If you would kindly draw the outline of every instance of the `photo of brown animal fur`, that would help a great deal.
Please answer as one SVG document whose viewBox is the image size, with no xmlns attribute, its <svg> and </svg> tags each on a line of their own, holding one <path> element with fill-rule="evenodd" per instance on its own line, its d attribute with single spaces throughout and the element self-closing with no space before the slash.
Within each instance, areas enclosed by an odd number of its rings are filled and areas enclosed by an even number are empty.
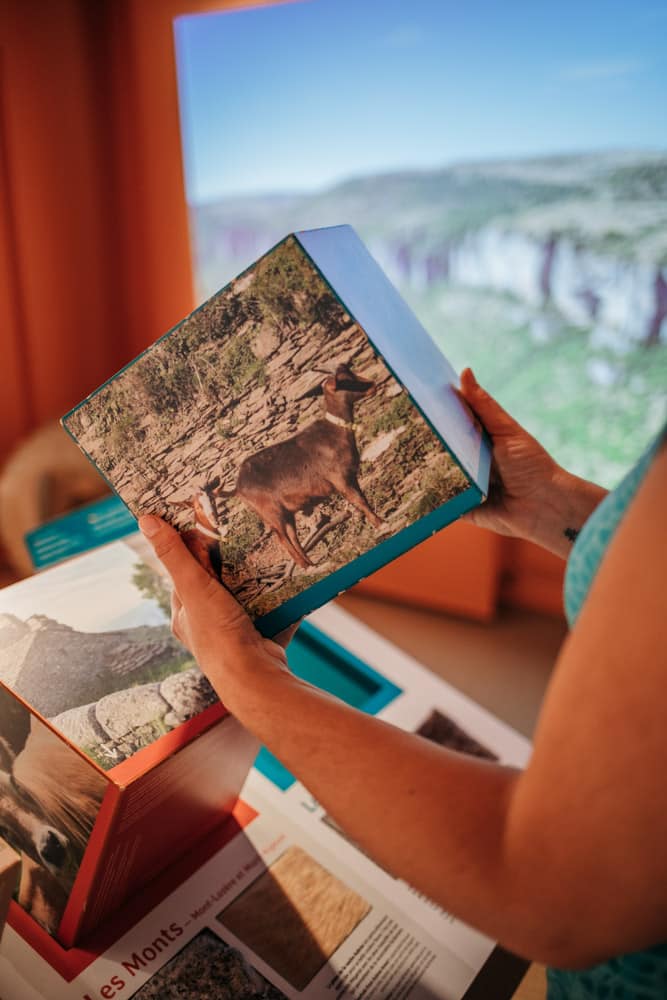
<svg viewBox="0 0 667 1000">
<path fill-rule="evenodd" d="M 355 403 L 375 392 L 374 381 L 355 374 L 350 365 L 340 364 L 337 369 L 303 397 L 323 395 L 325 406 L 324 415 L 312 422 L 292 437 L 269 446 L 245 459 L 240 466 L 235 488 L 218 493 L 223 498 L 238 497 L 256 512 L 268 530 L 273 531 L 291 558 L 304 570 L 313 565 L 301 545 L 296 533 L 295 514 L 309 509 L 334 494 L 339 494 L 360 511 L 375 529 L 382 527 L 382 521 L 371 509 L 359 486 L 358 477 L 360 458 L 354 435 L 353 411 Z M 315 544 L 311 537 L 309 547 Z"/>
<path fill-rule="evenodd" d="M 295 239 L 291 236 L 215 296 L 63 419 L 66 427 L 135 514 L 156 513 L 181 530 L 188 545 L 210 574 L 223 581 L 253 617 L 263 616 L 468 489 L 469 481 L 353 318 L 349 315 Z"/>
<path fill-rule="evenodd" d="M 220 922 L 244 944 L 249 947 L 297 990 L 304 988 L 370 911 L 371 907 L 361 896 L 328 871 L 299 846 L 291 846 L 238 897 L 217 916 Z"/>
<path fill-rule="evenodd" d="M 0 838 L 0 940 L 3 933 L 9 906 L 17 884 L 20 872 L 20 858 L 7 842 Z"/>
<path fill-rule="evenodd" d="M 107 786 L 106 779 L 19 702 L 0 687 L 0 802 L 0 835 L 21 855 L 22 865 L 18 897 L 19 904 L 51 934 L 57 929 L 73 885 Z"/>
</svg>

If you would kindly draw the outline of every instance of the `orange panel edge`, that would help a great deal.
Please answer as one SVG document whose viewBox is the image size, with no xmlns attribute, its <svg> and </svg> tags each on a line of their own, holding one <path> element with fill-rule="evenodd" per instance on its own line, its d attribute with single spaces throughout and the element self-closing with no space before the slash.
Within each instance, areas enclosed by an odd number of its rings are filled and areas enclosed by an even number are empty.
<svg viewBox="0 0 667 1000">
<path fill-rule="evenodd" d="M 362 595 L 380 598 L 469 617 L 481 621 L 491 621 L 497 610 L 502 559 L 502 538 L 460 520 L 428 539 L 357 585 L 352 592 Z"/>
<path fill-rule="evenodd" d="M 560 558 L 530 542 L 515 538 L 503 539 L 503 566 L 499 597 L 499 602 L 504 605 L 562 618 L 564 614 L 563 603 L 563 588 L 566 563 Z"/>
</svg>

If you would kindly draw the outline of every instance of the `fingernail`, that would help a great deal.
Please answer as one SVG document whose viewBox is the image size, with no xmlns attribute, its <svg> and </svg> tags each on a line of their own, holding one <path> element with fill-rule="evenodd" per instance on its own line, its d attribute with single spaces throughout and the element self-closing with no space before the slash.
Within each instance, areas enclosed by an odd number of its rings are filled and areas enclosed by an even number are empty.
<svg viewBox="0 0 667 1000">
<path fill-rule="evenodd" d="M 144 515 L 138 519 L 139 527 L 143 534 L 149 539 L 154 536 L 160 531 L 161 523 L 159 519 L 151 515 Z"/>
<path fill-rule="evenodd" d="M 467 376 L 472 384 L 476 387 L 479 385 L 472 369 L 468 367 L 466 370 Z"/>
</svg>

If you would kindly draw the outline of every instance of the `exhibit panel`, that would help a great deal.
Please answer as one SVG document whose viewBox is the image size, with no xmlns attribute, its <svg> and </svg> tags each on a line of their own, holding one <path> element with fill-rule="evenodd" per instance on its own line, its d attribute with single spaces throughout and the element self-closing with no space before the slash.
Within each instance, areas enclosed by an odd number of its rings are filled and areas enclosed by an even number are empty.
<svg viewBox="0 0 667 1000">
<path fill-rule="evenodd" d="M 231 820 L 109 921 L 80 948 L 63 949 L 13 905 L 8 928 L 0 949 L 0 971 L 4 1000 L 25 1000 L 33 995 L 56 1000 L 169 997 L 321 998 L 374 985 L 379 997 L 396 988 L 406 997 L 464 998 L 493 954 L 493 942 L 455 919 L 376 865 L 347 837 L 298 781 L 284 781 L 279 773 L 263 765 L 251 771 Z M 455 749 L 516 766 L 526 763 L 530 747 L 525 739 L 338 608 L 330 606 L 317 612 L 308 623 L 298 657 L 300 671 L 351 702 L 405 729 Z M 515 964 L 506 995 L 510 996 L 524 969 Z"/>
</svg>

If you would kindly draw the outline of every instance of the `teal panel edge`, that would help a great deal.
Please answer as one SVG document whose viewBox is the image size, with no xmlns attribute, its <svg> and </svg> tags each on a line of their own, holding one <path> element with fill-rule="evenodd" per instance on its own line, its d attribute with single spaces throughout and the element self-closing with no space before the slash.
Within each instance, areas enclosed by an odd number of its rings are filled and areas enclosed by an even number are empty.
<svg viewBox="0 0 667 1000">
<path fill-rule="evenodd" d="M 138 531 L 137 522 L 118 496 L 112 495 L 79 508 L 65 515 L 51 520 L 27 533 L 24 540 L 35 569 L 42 569 L 127 536 Z"/>
<path fill-rule="evenodd" d="M 291 773 L 273 754 L 262 746 L 256 758 L 253 766 L 258 771 L 281 791 L 286 791 L 296 783 L 296 780 Z"/>
<path fill-rule="evenodd" d="M 298 634 L 322 647 L 331 656 L 339 659 L 353 672 L 373 682 L 377 687 L 376 692 L 362 704 L 363 710 L 372 714 L 380 710 L 398 695 L 402 693 L 402 689 L 366 663 L 361 659 L 326 633 L 310 622 L 304 620 L 300 626 Z M 338 693 L 334 690 L 329 692 L 335 695 Z"/>
<path fill-rule="evenodd" d="M 303 621 L 298 634 L 322 647 L 330 656 L 343 661 L 346 667 L 368 679 L 372 680 L 378 687 L 358 708 L 368 714 L 375 715 L 402 693 L 402 689 L 372 668 L 358 657 L 311 623 Z M 261 747 L 253 766 L 266 778 L 282 791 L 287 791 L 297 780 L 291 773 L 267 748 Z M 336 695 L 336 691 L 332 689 L 332 685 L 320 685 L 322 689 Z"/>
<path fill-rule="evenodd" d="M 417 545 L 479 504 L 483 496 L 477 486 L 471 485 L 468 489 L 432 512 L 386 540 L 292 598 L 277 608 L 256 620 L 255 625 L 262 634 L 269 637 L 275 635 L 391 561 Z"/>
</svg>

